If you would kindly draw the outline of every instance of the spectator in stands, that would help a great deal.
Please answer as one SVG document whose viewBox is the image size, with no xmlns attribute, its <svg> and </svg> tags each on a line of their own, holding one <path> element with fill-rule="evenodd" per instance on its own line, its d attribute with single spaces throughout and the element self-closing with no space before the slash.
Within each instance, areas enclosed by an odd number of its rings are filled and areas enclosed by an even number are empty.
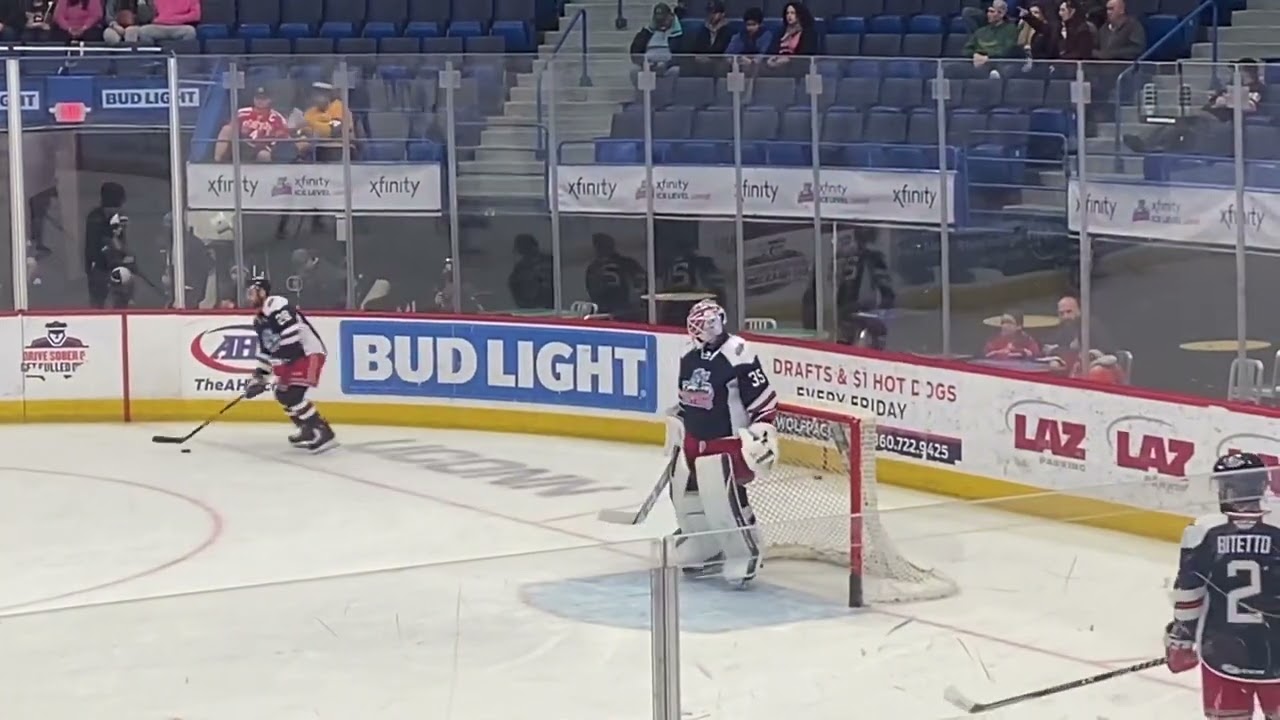
<svg viewBox="0 0 1280 720">
<path fill-rule="evenodd" d="M 743 29 L 732 38 L 726 50 L 726 54 L 738 57 L 741 65 L 753 66 L 764 61 L 772 50 L 774 42 L 773 34 L 764 25 L 764 17 L 761 8 L 748 8 L 743 15 Z"/>
<path fill-rule="evenodd" d="M 801 76 L 809 71 L 809 63 L 802 61 L 796 61 L 795 58 L 816 55 L 819 50 L 819 40 L 814 19 L 808 8 L 798 1 L 786 4 L 784 18 L 784 29 L 777 42 L 776 53 L 767 58 L 763 68 L 769 75 L 782 76 Z"/>
<path fill-rule="evenodd" d="M 1048 23 L 1044 5 L 1036 4 L 1028 8 L 1021 8 L 1020 15 L 1018 44 L 1027 59 L 1023 67 L 1023 72 L 1036 73 L 1044 66 L 1036 63 L 1056 59 L 1056 36 L 1050 23 Z M 1030 15 L 1036 22 L 1035 26 L 1026 19 Z M 1037 27 L 1045 28 L 1039 31 Z"/>
<path fill-rule="evenodd" d="M 1058 14 L 1060 19 L 1058 35 L 1059 39 L 1057 47 L 1059 59 L 1069 61 L 1092 60 L 1095 43 L 1094 28 L 1087 20 L 1078 0 L 1065 0 L 1059 6 Z"/>
<path fill-rule="evenodd" d="M 633 63 L 642 68 L 646 67 L 661 76 L 678 74 L 679 70 L 677 59 L 683 48 L 683 30 L 679 20 L 666 3 L 660 2 L 654 5 L 650 23 L 637 32 L 631 44 L 630 51 Z"/>
<path fill-rule="evenodd" d="M 277 145 L 291 136 L 286 117 L 272 107 L 272 98 L 265 87 L 257 87 L 250 107 L 239 108 L 233 121 L 224 126 L 219 133 L 215 150 L 215 162 L 225 162 L 232 159 L 231 143 L 238 140 L 242 146 L 241 161 L 272 162 Z"/>
<path fill-rule="evenodd" d="M 1107 99 L 1114 88 L 1119 75 L 1147 49 L 1147 40 L 1144 28 L 1140 20 L 1127 15 L 1124 0 L 1108 0 L 1105 7 L 1106 14 L 1105 21 L 1097 28 L 1097 47 L 1095 53 L 1095 60 L 1106 61 L 1091 66 L 1091 81 L 1098 98 Z M 1114 110 L 1112 102 L 1099 102 L 1090 107 L 1091 111 Z"/>
<path fill-rule="evenodd" d="M 1038 342 L 1026 332 L 1023 326 L 1023 314 L 1015 311 L 1006 311 L 1000 318 L 1000 331 L 985 344 L 983 352 L 985 357 L 999 359 L 1031 359 L 1039 356 L 1041 351 Z"/>
<path fill-rule="evenodd" d="M 189 40 L 196 38 L 195 25 L 199 23 L 202 16 L 200 0 L 151 0 L 151 4 L 139 3 L 131 25 L 113 23 L 103 35 L 109 44 L 118 44 L 122 41 L 133 44 L 153 45 L 161 42 Z M 133 0 L 121 0 L 122 4 Z"/>
<path fill-rule="evenodd" d="M 508 288 L 516 306 L 521 309 L 543 309 L 555 307 L 554 294 L 554 261 L 551 255 L 542 251 L 535 237 L 531 234 L 523 233 L 516 236 L 514 240 L 514 248 L 517 258 L 516 262 L 508 278 Z"/>
<path fill-rule="evenodd" d="M 972 67 L 958 72 L 962 75 L 977 77 L 998 73 L 991 60 L 1016 57 L 1018 53 L 1019 28 L 1007 19 L 1008 7 L 1005 0 L 994 0 L 986 11 L 986 23 L 974 29 L 963 47 L 963 54 L 972 58 Z"/>
<path fill-rule="evenodd" d="M 596 304 L 600 312 L 612 315 L 614 319 L 639 322 L 645 320 L 645 310 L 639 302 L 640 296 L 646 291 L 647 275 L 643 267 L 635 260 L 618 252 L 614 238 L 606 234 L 596 233 L 591 237 L 595 256 L 585 270 L 585 282 L 589 299 Z"/>
<path fill-rule="evenodd" d="M 53 14 L 55 38 L 72 42 L 95 42 L 102 41 L 105 27 L 105 11 L 104 0 L 62 0 L 55 3 Z"/>
<path fill-rule="evenodd" d="M 139 23 L 143 21 L 143 17 L 139 14 L 140 9 L 136 0 L 107 0 L 105 7 L 105 17 L 108 21 L 103 34 L 103 39 L 108 45 L 116 46 L 126 42 L 136 43 Z M 151 16 L 152 6 L 143 4 L 142 8 L 146 8 L 146 14 Z"/>
<path fill-rule="evenodd" d="M 299 301 L 302 306 L 313 310 L 328 309 L 338 310 L 346 307 L 346 289 L 347 279 L 345 271 L 340 267 L 322 258 L 313 251 L 301 248 L 294 251 L 291 256 Z"/>
<path fill-rule="evenodd" d="M 19 0 L 22 4 L 22 27 L 21 38 L 23 42 L 35 44 L 52 42 L 58 40 L 61 35 L 53 27 L 52 22 L 53 0 Z"/>
<path fill-rule="evenodd" d="M 689 55 L 681 59 L 681 74 L 687 76 L 712 77 L 723 75 L 727 69 L 727 62 L 724 57 L 727 48 L 733 36 L 723 0 L 710 0 L 707 5 L 705 21 L 702 26 L 692 32 L 687 44 L 687 51 Z"/>
<path fill-rule="evenodd" d="M 356 127 L 331 84 L 319 81 L 312 84 L 311 102 L 305 111 L 295 111 L 296 117 L 291 116 L 289 124 L 298 128 L 298 133 L 302 138 L 298 144 L 298 151 L 301 155 L 314 149 L 316 162 L 340 162 L 342 158 L 341 140 L 344 122 L 349 129 L 353 139 Z"/>
<path fill-rule="evenodd" d="M 853 230 L 854 244 L 852 252 L 837 256 L 839 272 L 836 291 L 835 314 L 839 330 L 837 341 L 846 344 L 858 344 L 860 338 L 868 340 L 871 347 L 884 348 L 887 338 L 887 327 L 883 321 L 882 312 L 896 307 L 896 294 L 886 257 L 875 245 L 876 229 L 864 226 L 855 226 Z M 809 285 L 802 297 L 802 316 L 804 327 L 816 330 L 816 273 L 811 273 Z"/>
<path fill-rule="evenodd" d="M 0 41 L 13 42 L 18 41 L 21 37 L 22 29 L 25 22 L 25 16 L 24 12 L 25 4 L 24 0 L 0 0 Z"/>
<path fill-rule="evenodd" d="M 1126 134 L 1123 139 L 1127 147 L 1138 153 L 1161 152 L 1188 152 L 1193 150 L 1209 153 L 1214 151 L 1212 145 L 1223 140 L 1223 134 L 1215 131 L 1222 130 L 1231 131 L 1234 114 L 1232 85 L 1235 80 L 1230 80 L 1226 86 L 1211 94 L 1208 102 L 1197 112 L 1180 117 L 1172 124 L 1158 125 L 1145 136 Z M 1256 59 L 1246 58 L 1239 61 L 1241 80 L 1244 86 L 1244 101 L 1241 112 L 1246 116 L 1256 113 L 1264 100 L 1265 86 L 1260 75 L 1260 66 Z"/>
</svg>

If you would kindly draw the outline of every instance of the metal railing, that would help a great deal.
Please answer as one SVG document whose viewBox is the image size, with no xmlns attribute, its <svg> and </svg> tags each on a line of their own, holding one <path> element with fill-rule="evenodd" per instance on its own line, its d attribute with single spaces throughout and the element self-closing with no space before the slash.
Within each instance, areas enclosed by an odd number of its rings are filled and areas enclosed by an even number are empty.
<svg viewBox="0 0 1280 720">
<path fill-rule="evenodd" d="M 538 74 L 536 89 L 537 121 L 539 125 L 543 124 L 543 80 L 545 73 L 552 71 L 555 65 L 556 58 L 575 28 L 580 22 L 582 32 L 581 55 L 582 66 L 579 81 L 579 87 L 592 87 L 588 66 L 588 33 L 587 10 L 582 8 L 573 17 L 569 24 L 564 29 L 559 39 L 553 48 L 551 53 L 537 70 Z M 545 151 L 545 146 L 540 146 L 540 150 Z"/>
</svg>

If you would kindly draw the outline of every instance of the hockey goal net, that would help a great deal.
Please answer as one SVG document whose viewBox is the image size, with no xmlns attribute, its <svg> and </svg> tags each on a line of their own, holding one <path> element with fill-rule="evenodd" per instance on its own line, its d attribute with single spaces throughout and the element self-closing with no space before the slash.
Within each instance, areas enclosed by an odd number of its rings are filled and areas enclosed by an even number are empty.
<svg viewBox="0 0 1280 720">
<path fill-rule="evenodd" d="M 764 558 L 821 561 L 849 568 L 849 605 L 921 601 L 956 595 L 959 587 L 941 572 L 913 564 L 901 554 L 883 526 L 878 509 L 875 453 L 877 433 L 874 419 L 781 404 L 776 422 L 780 445 L 780 459 L 767 478 L 762 478 L 750 485 L 751 503 L 763 533 Z"/>
</svg>

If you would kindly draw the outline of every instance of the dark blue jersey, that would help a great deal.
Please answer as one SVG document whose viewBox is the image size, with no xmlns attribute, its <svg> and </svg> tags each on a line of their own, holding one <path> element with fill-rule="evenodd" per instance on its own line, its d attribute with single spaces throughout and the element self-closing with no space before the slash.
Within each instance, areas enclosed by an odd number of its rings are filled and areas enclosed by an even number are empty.
<svg viewBox="0 0 1280 720">
<path fill-rule="evenodd" d="M 308 355 L 327 354 L 322 341 L 312 325 L 300 312 L 283 297 L 272 296 L 267 298 L 259 312 L 254 318 L 254 330 L 258 337 L 258 370 L 264 373 L 269 372 L 273 364 L 287 363 Z"/>
<path fill-rule="evenodd" d="M 1274 681 L 1280 678 L 1280 527 L 1265 518 L 1219 515 L 1201 517 L 1183 532 L 1179 571 L 1174 584 L 1175 621 L 1200 624 L 1198 643 L 1202 660 L 1214 673 L 1242 681 Z"/>
<path fill-rule="evenodd" d="M 678 397 L 686 435 L 702 441 L 735 436 L 738 430 L 757 422 L 772 423 L 777 409 L 776 395 L 756 355 L 747 342 L 738 336 L 726 335 L 719 345 L 704 348 L 693 348 L 681 358 Z"/>
</svg>

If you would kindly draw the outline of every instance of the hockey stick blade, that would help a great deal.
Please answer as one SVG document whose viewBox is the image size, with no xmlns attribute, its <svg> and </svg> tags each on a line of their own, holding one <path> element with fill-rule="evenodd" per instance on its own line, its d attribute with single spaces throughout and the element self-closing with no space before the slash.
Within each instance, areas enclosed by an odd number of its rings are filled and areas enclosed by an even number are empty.
<svg viewBox="0 0 1280 720">
<path fill-rule="evenodd" d="M 969 714 L 977 714 L 1083 687 L 1133 673 L 1164 665 L 1167 661 L 1163 656 L 1074 681 L 1006 698 L 988 703 L 975 703 L 953 686 L 948 686 L 943 693 L 944 699 L 948 702 Z"/>
<path fill-rule="evenodd" d="M 606 509 L 599 512 L 596 518 L 604 522 L 623 525 L 634 525 L 639 524 L 637 517 L 638 513 L 634 511 L 616 510 L 610 510 Z"/>
<path fill-rule="evenodd" d="M 677 462 L 680 456 L 680 448 L 674 448 L 672 452 L 670 459 L 661 476 L 638 510 L 632 512 L 617 510 L 603 510 L 598 513 L 597 518 L 605 522 L 628 525 L 638 525 L 643 523 L 669 484 L 674 473 Z"/>
<path fill-rule="evenodd" d="M 241 394 L 236 397 L 229 402 L 222 408 L 184 436 L 174 436 L 156 435 L 152 437 L 152 443 L 171 444 L 183 444 L 192 438 L 219 417 L 234 407 L 240 402 L 245 399 L 245 395 Z"/>
<path fill-rule="evenodd" d="M 151 441 L 155 443 L 172 444 L 180 444 L 184 442 L 186 438 L 177 436 L 154 435 Z"/>
</svg>

